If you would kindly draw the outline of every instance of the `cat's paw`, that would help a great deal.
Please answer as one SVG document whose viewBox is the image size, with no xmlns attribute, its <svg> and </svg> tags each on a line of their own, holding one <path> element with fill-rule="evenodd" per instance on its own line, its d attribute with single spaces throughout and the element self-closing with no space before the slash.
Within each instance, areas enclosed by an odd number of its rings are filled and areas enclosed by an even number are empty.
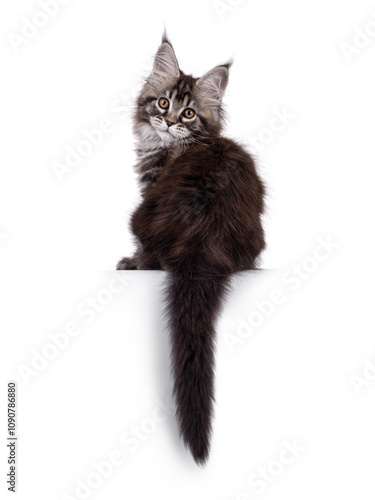
<svg viewBox="0 0 375 500">
<path fill-rule="evenodd" d="M 134 258 L 123 257 L 118 263 L 116 267 L 116 270 L 136 270 L 137 268 L 136 262 Z"/>
</svg>

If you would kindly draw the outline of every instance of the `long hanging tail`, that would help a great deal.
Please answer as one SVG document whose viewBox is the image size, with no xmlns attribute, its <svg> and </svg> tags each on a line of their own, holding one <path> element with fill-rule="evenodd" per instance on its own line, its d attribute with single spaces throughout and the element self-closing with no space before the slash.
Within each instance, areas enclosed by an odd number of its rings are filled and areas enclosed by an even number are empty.
<svg viewBox="0 0 375 500">
<path fill-rule="evenodd" d="M 189 447 L 196 462 L 201 465 L 205 463 L 209 454 L 214 398 L 214 376 L 215 322 L 225 293 L 228 277 L 203 273 L 185 272 L 170 273 L 167 291 L 168 309 L 172 343 L 172 366 L 174 378 L 174 395 L 176 403 L 176 415 L 179 425 L 180 433 L 185 443 Z"/>
</svg>

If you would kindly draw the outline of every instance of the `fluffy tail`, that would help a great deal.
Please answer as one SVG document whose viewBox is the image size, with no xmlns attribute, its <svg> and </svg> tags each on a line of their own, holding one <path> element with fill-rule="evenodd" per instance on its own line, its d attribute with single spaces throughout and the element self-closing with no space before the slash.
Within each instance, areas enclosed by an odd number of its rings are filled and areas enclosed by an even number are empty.
<svg viewBox="0 0 375 500">
<path fill-rule="evenodd" d="M 224 276 L 202 273 L 186 272 L 170 273 L 167 291 L 168 308 L 172 343 L 172 366 L 174 378 L 174 395 L 176 403 L 176 414 L 179 425 L 180 433 L 185 443 L 189 447 L 196 462 L 201 465 L 205 463 L 209 455 L 214 399 L 214 375 L 215 323 L 224 295 L 228 278 Z"/>
</svg>

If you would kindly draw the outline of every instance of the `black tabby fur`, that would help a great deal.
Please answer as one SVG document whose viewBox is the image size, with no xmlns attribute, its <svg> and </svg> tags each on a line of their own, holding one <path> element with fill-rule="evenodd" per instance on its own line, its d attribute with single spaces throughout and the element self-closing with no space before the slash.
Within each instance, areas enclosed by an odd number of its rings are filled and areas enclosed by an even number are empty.
<svg viewBox="0 0 375 500">
<path fill-rule="evenodd" d="M 226 86 L 229 64 L 217 67 L 200 79 L 185 75 L 180 71 L 170 44 L 165 38 L 156 56 L 153 72 L 143 89 L 139 98 L 135 115 L 135 132 L 139 140 L 137 169 L 141 177 L 143 201 L 132 216 L 131 229 L 136 238 L 138 249 L 134 257 L 121 259 L 116 269 L 164 269 L 169 273 L 166 294 L 172 345 L 172 367 L 178 420 L 181 434 L 197 463 L 204 464 L 209 455 L 214 399 L 214 362 L 215 322 L 221 307 L 230 277 L 233 273 L 256 268 L 257 258 L 265 245 L 261 219 L 264 208 L 264 186 L 257 174 L 253 160 L 242 146 L 220 135 L 223 119 L 221 98 Z M 197 119 L 189 124 L 176 114 L 158 112 L 155 100 L 167 95 L 172 96 L 177 89 L 173 109 L 178 109 L 184 102 L 193 101 Z M 164 129 L 164 119 L 184 128 L 184 137 L 174 136 L 168 131 L 158 133 L 150 123 L 155 115 Z"/>
</svg>

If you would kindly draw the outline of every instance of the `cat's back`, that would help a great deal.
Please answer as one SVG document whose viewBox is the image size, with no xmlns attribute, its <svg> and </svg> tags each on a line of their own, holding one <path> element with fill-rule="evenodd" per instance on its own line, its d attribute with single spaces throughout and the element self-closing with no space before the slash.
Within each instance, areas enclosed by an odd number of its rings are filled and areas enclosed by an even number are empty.
<svg viewBox="0 0 375 500">
<path fill-rule="evenodd" d="M 252 194 L 252 200 L 257 200 L 260 210 L 265 192 L 264 185 L 257 173 L 255 163 L 252 157 L 243 146 L 231 139 L 223 137 L 219 137 L 194 144 L 188 151 L 175 159 L 167 175 L 170 182 L 173 178 L 172 183 L 195 186 L 199 189 L 204 189 L 208 186 L 213 186 L 215 190 L 227 195 L 249 200 L 248 195 Z"/>
<path fill-rule="evenodd" d="M 176 159 L 176 163 L 181 167 L 181 164 L 190 165 L 195 170 L 207 172 L 207 170 L 218 171 L 222 170 L 226 168 L 232 168 L 235 164 L 239 167 L 252 169 L 254 165 L 254 161 L 246 149 L 232 139 L 221 137 L 207 140 L 195 144 L 185 153 Z"/>
</svg>

